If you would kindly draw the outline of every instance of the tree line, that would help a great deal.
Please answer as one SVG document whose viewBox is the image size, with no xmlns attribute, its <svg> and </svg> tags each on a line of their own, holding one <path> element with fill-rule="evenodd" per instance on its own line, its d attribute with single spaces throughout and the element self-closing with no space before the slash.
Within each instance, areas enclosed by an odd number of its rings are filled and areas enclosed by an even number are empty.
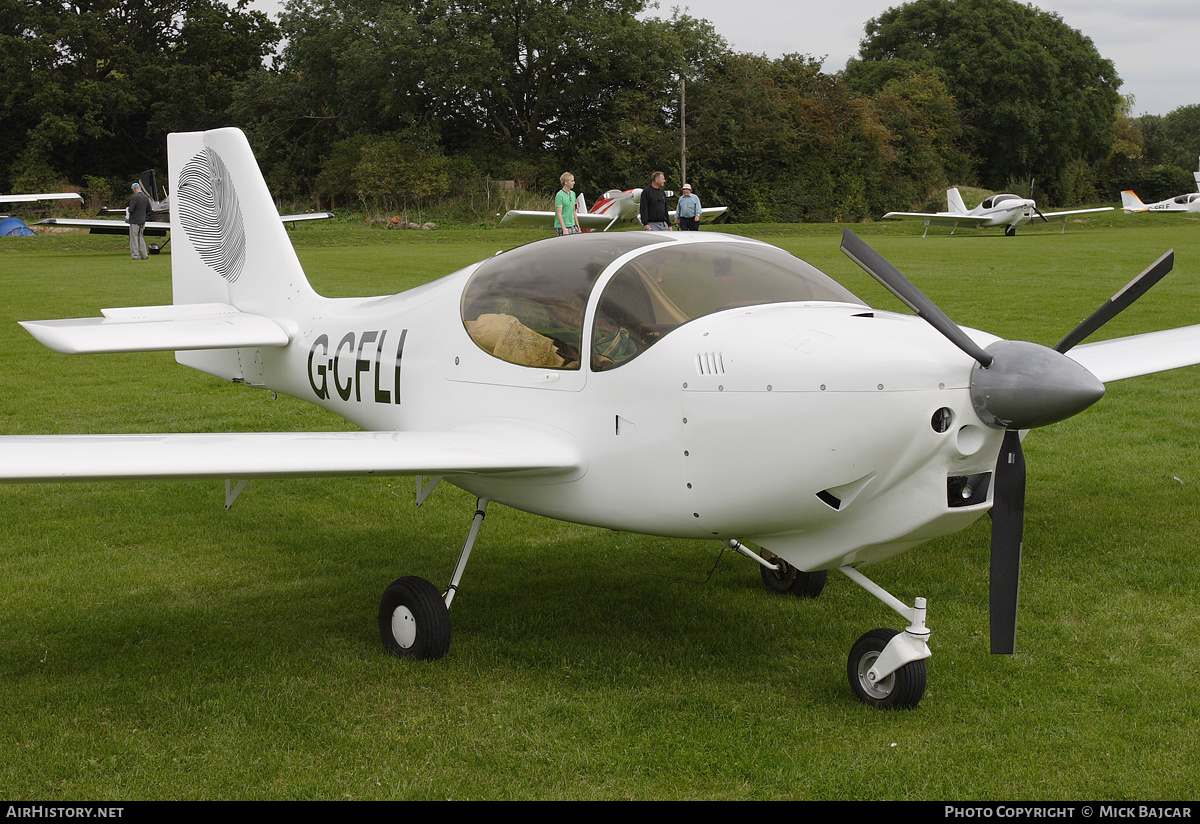
<svg viewBox="0 0 1200 824">
<path fill-rule="evenodd" d="M 1155 200 L 1189 190 L 1200 149 L 1200 105 L 1135 118 L 1112 63 L 1061 17 L 1012 0 L 912 0 L 866 22 L 859 54 L 839 73 L 825 73 L 819 59 L 798 52 L 776 59 L 733 51 L 708 21 L 681 14 L 647 17 L 647 0 L 290 0 L 276 21 L 238 1 L 217 0 L 0 0 L 0 127 L 0 191 L 43 191 L 76 184 L 94 199 L 119 199 L 142 168 L 164 168 L 166 133 L 234 125 L 246 130 L 274 193 L 291 204 L 393 210 L 450 210 L 472 220 L 493 217 L 502 180 L 547 197 L 562 170 L 572 170 L 589 201 L 608 189 L 643 185 L 653 169 L 680 183 L 680 136 L 686 127 L 688 176 L 707 203 L 726 204 L 734 221 L 857 221 L 894 209 L 938 207 L 948 184 L 1023 192 L 1036 181 L 1038 199 L 1049 205 L 1113 200 L 1124 187 Z"/>
</svg>

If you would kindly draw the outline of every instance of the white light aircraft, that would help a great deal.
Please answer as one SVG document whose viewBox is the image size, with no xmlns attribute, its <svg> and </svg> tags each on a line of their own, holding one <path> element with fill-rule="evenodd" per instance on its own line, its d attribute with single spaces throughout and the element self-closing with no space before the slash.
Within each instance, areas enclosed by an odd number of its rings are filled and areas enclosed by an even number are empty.
<svg viewBox="0 0 1200 824">
<path fill-rule="evenodd" d="M 1150 204 L 1144 204 L 1132 190 L 1126 190 L 1121 193 L 1123 210 L 1126 214 L 1141 212 L 1165 212 L 1188 213 L 1200 213 L 1200 170 L 1193 173 L 1197 186 L 1197 192 L 1184 194 L 1176 197 Z"/>
<path fill-rule="evenodd" d="M 829 570 L 839 570 L 901 616 L 905 628 L 869 630 L 852 646 L 847 669 L 851 690 L 862 702 L 879 707 L 914 707 L 924 696 L 929 633 L 924 597 L 906 605 L 865 576 L 863 568 L 963 527 L 992 510 L 991 628 L 993 653 L 1014 651 L 1024 500 L 1023 432 L 1073 416 L 1101 398 L 1107 382 L 1200 362 L 1200 325 L 1081 345 L 1171 269 L 1171 252 L 1163 256 L 1051 349 L 958 326 L 891 265 L 848 230 L 841 248 L 918 314 L 874 310 L 812 266 L 764 242 L 716 233 L 625 232 L 528 243 L 396 296 L 330 299 L 313 292 L 288 239 L 244 135 L 236 129 L 170 135 L 173 305 L 104 310 L 102 318 L 22 322 L 39 341 L 64 354 L 172 350 L 180 363 L 219 377 L 296 396 L 351 420 L 363 431 L 41 436 L 2 436 L 0 476 L 10 482 L 161 478 L 225 478 L 228 507 L 249 479 L 292 476 L 417 475 L 420 504 L 443 477 L 477 496 L 478 504 L 452 577 L 444 591 L 418 576 L 401 577 L 386 588 L 377 614 L 381 641 L 393 654 L 436 660 L 450 649 L 450 608 L 490 501 L 553 518 L 668 537 L 715 539 L 756 561 L 770 588 L 808 598 L 821 593 Z"/>
<path fill-rule="evenodd" d="M 951 226 L 953 235 L 959 226 L 982 228 L 1002 226 L 1006 236 L 1013 236 L 1019 226 L 1031 221 L 1036 217 L 1048 223 L 1051 218 L 1062 219 L 1064 232 L 1067 218 L 1076 215 L 1112 211 L 1114 207 L 1104 207 L 1045 213 L 1038 210 L 1033 199 L 1005 193 L 997 194 L 987 197 L 977 206 L 968 210 L 958 189 L 951 188 L 947 190 L 948 211 L 933 213 L 890 212 L 884 215 L 884 219 L 911 220 L 922 220 L 927 230 L 930 225 Z"/>
<path fill-rule="evenodd" d="M 619 224 L 638 221 L 642 188 L 628 190 L 610 190 L 594 203 L 592 210 L 588 210 L 585 198 L 581 193 L 576 200 L 576 221 L 581 229 L 605 231 Z M 553 230 L 556 214 L 552 211 L 509 210 L 501 220 L 501 225 L 539 227 Z M 701 220 L 710 220 L 726 212 L 728 206 L 702 207 Z M 670 221 L 675 221 L 675 210 L 669 210 Z M 665 196 L 673 197 L 675 192 L 667 191 Z"/>
</svg>

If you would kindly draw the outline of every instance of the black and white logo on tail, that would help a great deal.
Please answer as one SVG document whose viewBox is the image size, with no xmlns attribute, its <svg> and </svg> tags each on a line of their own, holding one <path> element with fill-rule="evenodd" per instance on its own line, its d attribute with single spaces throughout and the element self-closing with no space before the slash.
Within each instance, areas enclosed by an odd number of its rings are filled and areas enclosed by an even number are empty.
<svg viewBox="0 0 1200 824">
<path fill-rule="evenodd" d="M 184 165 L 180 173 L 176 191 L 179 219 L 191 242 L 202 260 L 228 282 L 232 283 L 236 281 L 244 265 L 246 252 L 245 230 L 235 188 L 219 155 L 209 148 L 205 148 Z"/>
</svg>

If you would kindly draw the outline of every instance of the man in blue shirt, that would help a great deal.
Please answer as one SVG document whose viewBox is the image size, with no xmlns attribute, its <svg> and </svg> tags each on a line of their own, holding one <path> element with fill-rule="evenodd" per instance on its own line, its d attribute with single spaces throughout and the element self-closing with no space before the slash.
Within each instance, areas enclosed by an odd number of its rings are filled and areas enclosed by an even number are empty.
<svg viewBox="0 0 1200 824">
<path fill-rule="evenodd" d="M 677 224 L 681 230 L 698 231 L 702 207 L 699 199 L 693 192 L 690 184 L 684 183 L 682 187 L 682 194 L 678 201 L 676 211 Z"/>
</svg>

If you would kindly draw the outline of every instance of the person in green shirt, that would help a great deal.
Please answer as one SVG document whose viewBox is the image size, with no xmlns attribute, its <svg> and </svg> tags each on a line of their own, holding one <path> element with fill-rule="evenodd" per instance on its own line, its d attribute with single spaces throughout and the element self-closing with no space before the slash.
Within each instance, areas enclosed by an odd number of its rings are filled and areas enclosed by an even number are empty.
<svg viewBox="0 0 1200 824">
<path fill-rule="evenodd" d="M 577 234 L 581 231 L 576 223 L 575 214 L 576 201 L 572 193 L 575 181 L 573 175 L 565 171 L 560 177 L 562 187 L 555 197 L 555 225 L 556 235 L 561 236 L 571 234 Z"/>
</svg>

